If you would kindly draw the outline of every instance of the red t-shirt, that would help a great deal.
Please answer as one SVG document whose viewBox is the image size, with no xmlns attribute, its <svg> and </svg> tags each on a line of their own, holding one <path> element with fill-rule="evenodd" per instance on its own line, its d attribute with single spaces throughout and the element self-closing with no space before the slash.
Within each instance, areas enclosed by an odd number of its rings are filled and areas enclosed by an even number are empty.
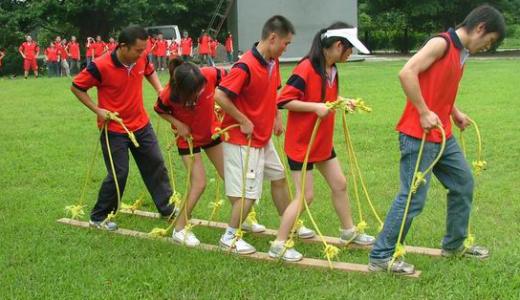
<svg viewBox="0 0 520 300">
<path fill-rule="evenodd" d="M 49 47 L 45 49 L 44 53 L 47 58 L 47 61 L 52 62 L 57 62 L 58 58 L 58 50 L 55 46 L 54 48 Z"/>
<path fill-rule="evenodd" d="M 108 48 L 108 52 L 111 52 L 116 49 L 116 48 L 118 44 L 119 43 L 114 42 L 110 42 L 106 44 Z"/>
<path fill-rule="evenodd" d="M 3 55 L 5 55 L 5 53 L 1 51 L 0 52 L 0 68 L 2 65 Z"/>
<path fill-rule="evenodd" d="M 146 49 L 145 51 L 148 55 L 152 50 L 152 48 L 155 42 L 155 39 L 149 37 L 147 40 Z"/>
<path fill-rule="evenodd" d="M 99 57 L 104 54 L 105 50 L 105 48 L 106 44 L 103 42 L 94 42 L 92 45 L 94 53 L 94 56 L 95 58 Z"/>
<path fill-rule="evenodd" d="M 81 90 L 86 91 L 92 87 L 97 87 L 98 95 L 98 106 L 113 112 L 118 112 L 120 116 L 129 130 L 134 131 L 138 130 L 144 127 L 149 123 L 149 119 L 143 104 L 142 85 L 143 77 L 153 74 L 154 70 L 153 66 L 148 60 L 147 56 L 143 54 L 136 62 L 130 70 L 117 59 L 116 51 L 110 54 L 103 56 L 95 60 L 76 76 L 73 81 L 73 86 Z M 125 133 L 124 129 L 116 122 L 109 122 L 109 130 L 114 132 Z M 98 118 L 98 127 L 102 128 L 104 120 Z"/>
<path fill-rule="evenodd" d="M 26 59 L 31 60 L 36 58 L 36 53 L 39 52 L 39 48 L 36 42 L 32 41 L 31 43 L 27 42 L 22 43 L 20 47 L 19 46 L 19 51 L 20 51 L 25 55 Z"/>
<path fill-rule="evenodd" d="M 464 67 L 461 63 L 460 51 L 464 48 L 455 31 L 451 30 L 440 35 L 447 40 L 449 47 L 443 57 L 435 62 L 425 71 L 419 74 L 419 80 L 421 92 L 426 104 L 429 109 L 439 116 L 448 139 L 452 135 L 450 118 L 458 90 L 459 83 L 463 75 Z M 396 128 L 399 132 L 419 139 L 422 138 L 423 130 L 420 124 L 420 117 L 418 111 L 408 98 L 407 103 L 401 118 Z M 427 141 L 432 142 L 439 143 L 443 140 L 438 130 L 431 130 L 427 137 Z"/>
<path fill-rule="evenodd" d="M 217 40 L 212 40 L 210 43 L 210 53 L 211 57 L 216 57 L 217 53 L 217 49 L 218 45 L 219 44 Z"/>
<path fill-rule="evenodd" d="M 81 59 L 80 58 L 80 48 L 78 43 L 76 42 L 69 42 L 68 45 L 68 50 L 72 59 L 77 60 Z"/>
<path fill-rule="evenodd" d="M 206 83 L 203 91 L 197 100 L 196 104 L 193 108 L 184 106 L 182 104 L 171 101 L 171 89 L 169 84 L 162 92 L 154 107 L 155 111 L 162 114 L 170 114 L 177 119 L 190 127 L 193 140 L 194 147 L 204 146 L 209 144 L 213 141 L 211 137 L 215 130 L 220 125 L 214 113 L 214 92 L 222 77 L 226 74 L 225 70 L 220 69 L 213 67 L 206 67 L 200 69 L 206 80 Z M 187 142 L 182 138 L 177 139 L 177 147 L 185 149 L 189 147 Z"/>
<path fill-rule="evenodd" d="M 185 38 L 181 39 L 181 55 L 186 56 L 187 56 L 191 55 L 192 47 L 192 40 L 189 36 L 188 38 Z"/>
<path fill-rule="evenodd" d="M 228 36 L 226 39 L 225 43 L 225 47 L 227 52 L 233 52 L 233 43 L 232 36 Z"/>
<path fill-rule="evenodd" d="M 163 40 L 157 40 L 156 47 L 153 51 L 153 54 L 156 56 L 162 57 L 166 56 L 167 48 L 168 45 L 166 40 L 162 39 Z"/>
<path fill-rule="evenodd" d="M 278 98 L 278 105 L 282 106 L 293 100 L 318 103 L 322 102 L 335 101 L 338 97 L 338 78 L 337 71 L 334 80 L 330 83 L 327 79 L 324 99 L 322 101 L 322 80 L 316 68 L 309 59 L 304 59 L 297 65 Z M 310 140 L 315 123 L 318 118 L 314 112 L 301 112 L 289 111 L 288 115 L 286 132 L 285 137 L 285 151 L 288 157 L 295 161 L 303 162 Z M 335 112 L 330 112 L 327 116 L 323 118 L 319 128 L 309 156 L 309 162 L 318 162 L 326 160 L 331 156 L 333 145 L 333 141 L 335 118 Z"/>
<path fill-rule="evenodd" d="M 202 35 L 198 40 L 199 46 L 198 50 L 199 54 L 203 55 L 204 54 L 209 54 L 210 52 L 210 47 L 211 37 L 207 35 Z"/>
<path fill-rule="evenodd" d="M 238 62 L 234 64 L 230 72 L 222 81 L 218 88 L 227 94 L 233 101 L 235 105 L 254 125 L 253 137 L 251 145 L 257 148 L 264 147 L 269 141 L 271 137 L 277 109 L 276 105 L 277 97 L 277 90 L 281 83 L 278 59 L 268 63 L 258 51 L 255 44 L 251 51 L 246 52 Z M 247 137 L 240 130 L 240 128 L 234 128 L 229 131 L 230 138 L 227 142 L 240 145 L 248 145 Z M 238 123 L 232 117 L 226 114 L 223 121 L 222 127 L 224 128 Z"/>
<path fill-rule="evenodd" d="M 60 43 L 55 43 L 55 46 L 58 51 L 59 56 L 61 60 L 66 60 L 68 57 L 65 47 Z"/>
</svg>

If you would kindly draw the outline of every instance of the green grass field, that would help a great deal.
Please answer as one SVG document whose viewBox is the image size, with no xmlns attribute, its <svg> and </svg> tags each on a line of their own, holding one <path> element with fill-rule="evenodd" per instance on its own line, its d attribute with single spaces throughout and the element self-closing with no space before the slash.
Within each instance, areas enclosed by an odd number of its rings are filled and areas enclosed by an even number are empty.
<svg viewBox="0 0 520 300">
<path fill-rule="evenodd" d="M 520 60 L 481 60 L 468 62 L 459 93 L 458 106 L 480 124 L 488 170 L 479 178 L 473 221 L 477 242 L 491 248 L 492 256 L 486 262 L 407 255 L 407 259 L 424 272 L 418 280 L 380 274 L 364 274 L 302 268 L 274 263 L 257 262 L 228 255 L 184 248 L 159 241 L 134 239 L 99 231 L 70 227 L 56 223 L 57 219 L 65 216 L 64 206 L 77 203 L 88 162 L 98 137 L 94 115 L 79 103 L 69 91 L 70 79 L 0 80 L 1 123 L 5 125 L 1 135 L 0 176 L 0 298 L 39 299 L 167 299 L 341 299 L 520 299 L 520 175 L 519 170 L 520 148 L 517 119 L 519 114 L 518 72 Z M 373 108 L 373 113 L 349 116 L 350 125 L 359 160 L 378 211 L 384 216 L 398 188 L 398 142 L 394 127 L 405 104 L 396 74 L 404 62 L 377 63 L 363 62 L 340 66 L 342 96 L 363 97 Z M 414 222 L 406 244 L 438 248 L 444 231 L 446 192 L 438 182 L 433 181 L 424 213 Z M 337 235 L 339 223 L 332 208 L 327 187 L 321 177 L 316 176 L 315 190 L 316 198 L 312 208 L 322 230 L 328 235 Z M 164 149 L 170 139 L 165 123 L 158 120 L 152 109 L 155 99 L 150 85 L 145 86 L 146 105 Z M 125 215 L 119 215 L 119 226 L 148 232 L 155 226 L 165 227 L 164 222 Z M 278 227 L 278 218 L 266 188 L 258 210 L 260 221 L 272 228 Z M 143 184 L 133 162 L 123 201 L 132 203 L 143 189 Z M 99 157 L 86 197 L 87 214 L 92 206 L 105 171 Z M 208 218 L 210 213 L 209 202 L 214 199 L 215 183 L 210 181 L 193 217 Z M 203 242 L 217 244 L 221 230 L 195 228 L 195 232 Z M 340 261 L 367 263 L 367 251 L 341 251 Z M 336 130 L 336 149 L 345 171 L 347 158 L 339 121 Z M 322 249 L 320 245 L 297 245 L 307 257 L 320 257 Z M 270 239 L 246 236 L 261 251 L 267 251 Z M 470 156 L 475 154 L 476 141 L 471 129 L 466 136 Z M 226 221 L 230 205 L 226 200 L 218 219 Z M 369 232 L 375 234 L 376 223 L 365 204 L 365 212 L 372 227 Z M 182 188 L 184 170 L 176 168 L 176 181 Z M 147 194 L 145 210 L 155 210 Z M 285 79 L 290 74 L 291 66 L 282 69 Z M 178 168 L 181 162 L 175 153 L 175 163 Z M 211 169 L 208 176 L 215 177 Z"/>
</svg>

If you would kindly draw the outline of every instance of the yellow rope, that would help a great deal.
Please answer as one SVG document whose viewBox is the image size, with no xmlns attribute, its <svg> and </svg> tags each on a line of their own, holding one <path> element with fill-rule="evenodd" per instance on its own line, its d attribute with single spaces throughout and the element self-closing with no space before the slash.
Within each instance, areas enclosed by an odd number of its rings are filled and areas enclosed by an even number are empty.
<svg viewBox="0 0 520 300">
<path fill-rule="evenodd" d="M 487 163 L 486 161 L 482 159 L 482 140 L 479 128 L 477 124 L 473 119 L 469 119 L 473 126 L 474 126 L 477 138 L 477 160 L 472 162 L 473 171 L 477 179 L 481 174 L 484 169 L 485 170 Z M 467 238 L 464 240 L 463 244 L 464 248 L 460 255 L 464 255 L 470 248 L 474 246 L 476 238 L 474 234 L 471 233 L 471 217 L 468 221 L 468 229 L 467 227 L 468 234 Z M 462 150 L 465 157 L 467 157 L 466 148 L 465 142 L 462 129 L 460 131 L 460 137 Z M 477 198 L 478 192 L 477 188 L 475 188 L 475 195 L 473 199 L 473 207 Z"/>
<path fill-rule="evenodd" d="M 215 140 L 219 138 L 220 137 L 222 137 L 224 141 L 227 141 L 229 139 L 229 135 L 228 131 L 232 129 L 240 126 L 240 124 L 233 124 L 235 125 L 231 125 L 223 129 L 219 127 L 215 128 L 215 133 L 211 136 L 212 140 Z"/>
<path fill-rule="evenodd" d="M 79 197 L 77 205 L 69 205 L 65 207 L 65 212 L 73 219 L 79 219 L 83 217 L 85 213 L 83 209 L 87 206 L 84 203 L 84 198 L 87 186 L 91 178 L 92 173 L 95 163 L 98 152 L 99 146 L 99 142 L 96 141 L 94 148 L 93 154 L 89 163 L 85 177 L 84 183 Z"/>
<path fill-rule="evenodd" d="M 426 183 L 426 176 L 433 168 L 441 158 L 445 148 L 446 142 L 446 137 L 443 127 L 437 124 L 437 129 L 439 129 L 441 133 L 442 137 L 441 147 L 437 156 L 434 160 L 428 167 L 425 171 L 421 172 L 419 171 L 419 167 L 421 162 L 425 143 L 426 139 L 426 132 L 424 132 L 422 137 L 418 155 L 414 170 L 414 172 L 411 183 L 410 191 L 408 194 L 405 208 L 395 249 L 392 259 L 388 267 L 388 272 L 390 272 L 393 265 L 398 258 L 404 256 L 406 252 L 404 246 L 401 241 L 404 231 L 405 224 L 409 209 L 411 203 L 412 195 L 416 193 L 418 189 L 422 184 Z"/>
<path fill-rule="evenodd" d="M 127 133 L 129 138 L 135 147 L 137 148 L 140 146 L 139 145 L 135 136 L 133 132 L 129 130 L 128 129 L 125 125 L 122 119 L 120 118 L 118 113 L 116 112 L 108 112 L 106 118 L 106 120 L 113 121 L 117 122 L 126 132 Z"/>
<path fill-rule="evenodd" d="M 107 118 L 107 119 L 104 124 L 105 141 L 109 158 L 110 166 L 116 189 L 117 202 L 117 206 L 115 210 L 108 214 L 104 221 L 103 220 L 102 224 L 106 224 L 108 222 L 112 220 L 116 217 L 120 207 L 121 203 L 121 194 L 116 172 L 112 155 L 110 147 L 110 144 L 108 136 L 108 124 L 111 119 L 112 118 Z"/>
</svg>

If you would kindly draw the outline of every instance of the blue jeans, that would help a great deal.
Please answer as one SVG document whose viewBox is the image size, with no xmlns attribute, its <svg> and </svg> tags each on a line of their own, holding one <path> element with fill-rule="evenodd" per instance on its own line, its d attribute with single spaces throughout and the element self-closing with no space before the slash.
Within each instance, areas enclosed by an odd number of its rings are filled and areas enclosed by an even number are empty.
<svg viewBox="0 0 520 300">
<path fill-rule="evenodd" d="M 446 233 L 442 242 L 442 249 L 453 250 L 460 248 L 467 236 L 467 228 L 470 215 L 474 186 L 474 180 L 469 166 L 459 146 L 454 138 L 450 137 L 446 143 L 446 148 L 440 160 L 433 168 L 433 173 L 447 190 L 447 204 Z M 393 202 L 385 221 L 384 227 L 377 239 L 370 255 L 371 261 L 387 261 L 392 257 L 398 237 L 402 220 L 418 154 L 421 140 L 400 133 L 399 139 L 401 156 L 400 163 L 400 190 Z M 426 183 L 421 185 L 412 197 L 404 228 L 401 244 L 403 242 L 414 218 L 420 214 L 424 206 L 431 177 L 431 172 L 426 178 Z M 440 149 L 440 144 L 426 142 L 424 148 L 419 170 L 424 171 L 434 160 Z"/>
</svg>

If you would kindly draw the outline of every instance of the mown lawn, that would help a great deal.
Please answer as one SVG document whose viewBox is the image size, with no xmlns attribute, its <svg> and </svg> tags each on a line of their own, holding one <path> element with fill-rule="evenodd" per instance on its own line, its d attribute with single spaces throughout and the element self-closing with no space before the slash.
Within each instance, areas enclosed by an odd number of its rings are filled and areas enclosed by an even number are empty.
<svg viewBox="0 0 520 300">
<path fill-rule="evenodd" d="M 488 168 L 478 179 L 478 189 L 473 216 L 474 231 L 479 243 L 490 247 L 493 255 L 486 262 L 408 255 L 407 259 L 424 272 L 420 279 L 410 279 L 380 274 L 363 274 L 311 269 L 247 260 L 228 255 L 184 248 L 159 241 L 134 239 L 99 231 L 75 228 L 56 223 L 57 219 L 65 216 L 64 206 L 77 203 L 88 162 L 98 138 L 93 115 L 77 101 L 69 91 L 70 79 L 0 80 L 1 122 L 4 126 L 0 140 L 0 298 L 43 299 L 140 299 L 144 298 L 169 299 L 318 299 L 322 298 L 353 299 L 520 299 L 520 190 L 518 121 L 520 97 L 518 92 L 520 60 L 481 60 L 468 62 L 459 93 L 458 106 L 480 124 Z M 373 113 L 349 116 L 354 142 L 371 195 L 380 214 L 385 214 L 398 188 L 398 142 L 394 127 L 405 103 L 397 78 L 397 72 L 404 62 L 363 62 L 340 66 L 342 96 L 363 97 L 373 108 Z M 410 245 L 438 247 L 444 231 L 446 190 L 434 180 L 425 210 L 412 227 L 407 240 Z M 316 175 L 316 199 L 311 208 L 326 235 L 337 235 L 339 223 L 333 211 L 325 182 Z M 259 219 L 270 228 L 278 227 L 278 220 L 267 185 L 258 210 Z M 145 85 L 146 104 L 164 150 L 170 138 L 165 122 L 159 123 L 152 109 L 155 99 L 151 87 Z M 118 218 L 120 227 L 148 231 L 164 222 L 120 214 Z M 133 163 L 123 201 L 132 203 L 145 187 Z M 87 191 L 87 213 L 92 206 L 105 171 L 99 158 Z M 209 218 L 209 202 L 214 200 L 215 182 L 211 181 L 194 213 L 195 218 Z M 221 230 L 194 228 L 202 242 L 217 244 Z M 343 251 L 338 258 L 343 261 L 367 263 L 367 251 Z M 347 157 L 338 116 L 336 151 L 346 170 Z M 320 258 L 322 249 L 320 245 L 297 245 L 306 256 Z M 182 189 L 185 173 L 175 152 L 176 182 Z M 267 251 L 270 239 L 246 236 L 261 251 Z M 466 138 L 470 156 L 474 156 L 476 143 L 473 130 L 469 130 Z M 368 231 L 375 234 L 376 223 L 365 204 L 365 214 L 372 228 Z M 226 221 L 230 205 L 226 200 L 219 216 L 220 220 Z M 292 66 L 283 67 L 284 78 L 289 76 Z M 148 195 L 144 209 L 154 210 Z M 215 177 L 211 169 L 208 176 Z"/>
</svg>

